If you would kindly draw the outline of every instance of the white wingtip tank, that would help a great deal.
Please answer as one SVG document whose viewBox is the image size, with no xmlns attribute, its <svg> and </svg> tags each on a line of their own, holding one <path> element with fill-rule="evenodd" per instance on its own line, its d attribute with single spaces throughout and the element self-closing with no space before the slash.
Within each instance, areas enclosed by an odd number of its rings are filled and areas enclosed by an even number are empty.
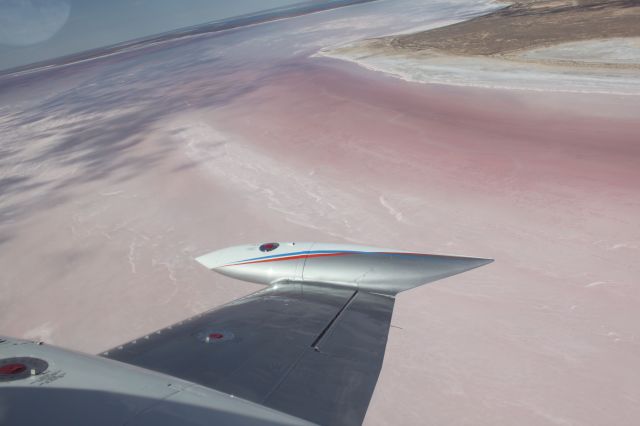
<svg viewBox="0 0 640 426">
<path fill-rule="evenodd" d="M 350 287 L 359 290 L 392 295 L 437 280 L 461 273 L 491 263 L 492 259 L 414 253 L 396 250 L 354 245 L 318 243 L 271 242 L 267 243 L 236 246 L 219 250 L 200 256 L 196 260 L 206 267 L 222 274 L 242 280 L 269 285 L 288 281 L 303 282 Z"/>
</svg>

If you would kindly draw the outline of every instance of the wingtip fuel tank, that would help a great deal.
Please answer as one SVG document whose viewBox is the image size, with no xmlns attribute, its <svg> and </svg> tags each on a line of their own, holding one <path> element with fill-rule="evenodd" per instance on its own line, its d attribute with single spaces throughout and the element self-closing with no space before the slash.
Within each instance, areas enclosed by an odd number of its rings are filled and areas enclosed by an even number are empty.
<svg viewBox="0 0 640 426">
<path fill-rule="evenodd" d="M 339 244 L 292 242 L 273 242 L 269 243 L 242 245 L 219 250 L 200 256 L 196 260 L 207 268 L 228 276 L 246 281 L 269 285 L 288 281 L 312 283 L 354 288 L 358 290 L 392 295 L 434 281 L 454 275 L 491 263 L 493 259 L 427 254 L 364 246 Z"/>
</svg>

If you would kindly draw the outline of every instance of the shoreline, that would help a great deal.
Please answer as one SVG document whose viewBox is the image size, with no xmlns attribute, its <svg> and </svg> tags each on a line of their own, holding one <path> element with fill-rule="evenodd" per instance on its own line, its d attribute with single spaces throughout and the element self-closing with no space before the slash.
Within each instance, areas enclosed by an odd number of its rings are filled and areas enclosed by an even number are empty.
<svg viewBox="0 0 640 426">
<path fill-rule="evenodd" d="M 407 81 L 423 83 L 516 90 L 552 91 L 574 93 L 592 93 L 622 95 L 640 95 L 640 26 L 632 25 L 636 16 L 640 17 L 640 4 L 627 5 L 628 1 L 617 1 L 606 4 L 598 0 L 583 0 L 578 2 L 539 0 L 519 0 L 512 4 L 475 18 L 428 30 L 368 39 L 322 49 L 311 57 L 326 57 L 353 62 L 367 69 L 382 72 Z M 600 37 L 603 28 L 586 34 L 584 26 L 598 23 L 593 21 L 609 15 L 614 16 L 611 21 L 601 26 L 613 30 L 606 38 Z M 564 23 L 568 27 L 550 34 L 544 32 L 558 23 Z"/>
<path fill-rule="evenodd" d="M 581 94 L 593 94 L 623 96 L 640 96 L 640 75 L 622 72 L 615 74 L 594 72 L 594 70 L 581 67 L 571 70 L 548 63 L 517 61 L 495 58 L 477 58 L 446 56 L 433 57 L 430 61 L 398 55 L 391 56 L 379 55 L 360 51 L 357 55 L 343 54 L 338 51 L 320 51 L 312 56 L 313 58 L 338 60 L 351 62 L 367 70 L 377 72 L 412 83 L 429 84 L 503 90 L 521 90 L 539 92 L 551 92 Z M 518 71 L 530 73 L 526 75 L 518 75 Z M 533 65 L 534 70 L 525 68 Z M 457 61 L 457 66 L 450 64 Z"/>
</svg>

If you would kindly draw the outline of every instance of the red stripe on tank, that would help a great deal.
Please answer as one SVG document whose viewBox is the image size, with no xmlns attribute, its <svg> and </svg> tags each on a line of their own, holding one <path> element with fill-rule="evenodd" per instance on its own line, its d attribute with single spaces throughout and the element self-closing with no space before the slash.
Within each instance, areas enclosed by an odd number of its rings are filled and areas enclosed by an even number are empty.
<svg viewBox="0 0 640 426">
<path fill-rule="evenodd" d="M 229 264 L 223 266 L 231 266 L 246 265 L 251 264 L 272 262 L 292 260 L 307 258 L 324 257 L 342 256 L 347 255 L 357 254 L 358 253 L 342 252 L 336 253 L 309 254 L 286 257 L 275 258 L 269 259 L 259 260 L 241 263 Z"/>
</svg>

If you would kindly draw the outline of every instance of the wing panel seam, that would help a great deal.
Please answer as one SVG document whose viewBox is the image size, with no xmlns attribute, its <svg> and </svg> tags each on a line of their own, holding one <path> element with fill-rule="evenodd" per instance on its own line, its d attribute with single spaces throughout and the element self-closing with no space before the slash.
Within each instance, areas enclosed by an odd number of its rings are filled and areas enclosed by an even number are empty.
<svg viewBox="0 0 640 426">
<path fill-rule="evenodd" d="M 329 322 L 327 325 L 321 332 L 311 345 L 314 350 L 320 352 L 320 344 L 328 332 L 338 320 L 341 316 L 355 299 L 358 293 L 357 289 L 350 297 L 336 314 Z"/>
</svg>

